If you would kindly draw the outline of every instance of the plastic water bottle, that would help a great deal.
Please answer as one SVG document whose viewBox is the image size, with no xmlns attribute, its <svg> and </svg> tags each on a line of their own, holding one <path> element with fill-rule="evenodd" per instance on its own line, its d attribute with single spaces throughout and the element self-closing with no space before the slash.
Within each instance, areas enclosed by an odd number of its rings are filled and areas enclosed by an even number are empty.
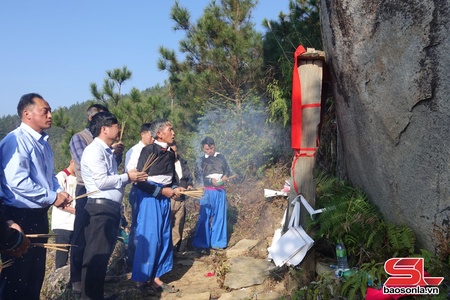
<svg viewBox="0 0 450 300">
<path fill-rule="evenodd" d="M 338 277 L 341 277 L 344 271 L 349 270 L 348 262 L 347 257 L 347 252 L 345 247 L 344 244 L 339 242 L 336 246 L 336 247 L 337 267 L 335 271 L 335 275 Z"/>
</svg>

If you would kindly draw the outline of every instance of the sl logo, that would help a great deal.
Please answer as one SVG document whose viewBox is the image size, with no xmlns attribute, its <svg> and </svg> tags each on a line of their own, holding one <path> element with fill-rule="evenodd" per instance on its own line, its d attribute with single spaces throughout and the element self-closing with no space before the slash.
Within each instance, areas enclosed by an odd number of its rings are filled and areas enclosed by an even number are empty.
<svg viewBox="0 0 450 300">
<path fill-rule="evenodd" d="M 444 277 L 427 277 L 424 270 L 424 258 L 391 258 L 385 262 L 384 267 L 386 273 L 392 276 L 387 279 L 384 285 L 388 287 L 401 287 L 424 286 L 438 286 L 443 281 Z"/>
</svg>

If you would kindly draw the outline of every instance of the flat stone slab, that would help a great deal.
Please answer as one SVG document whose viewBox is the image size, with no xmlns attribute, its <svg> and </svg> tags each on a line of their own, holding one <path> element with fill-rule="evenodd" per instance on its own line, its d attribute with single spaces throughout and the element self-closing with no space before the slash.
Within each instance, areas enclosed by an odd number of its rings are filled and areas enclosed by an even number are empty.
<svg viewBox="0 0 450 300">
<path fill-rule="evenodd" d="M 217 299 L 220 300 L 243 300 L 252 299 L 253 297 L 253 293 L 252 295 L 251 291 L 243 290 L 237 290 L 228 293 L 224 293 Z"/>
<path fill-rule="evenodd" d="M 230 271 L 226 275 L 224 285 L 232 289 L 239 289 L 255 285 L 262 284 L 269 275 L 271 270 L 275 268 L 274 264 L 264 259 L 259 259 L 248 257 L 238 257 L 230 259 Z"/>
<path fill-rule="evenodd" d="M 255 240 L 244 239 L 240 241 L 235 245 L 227 250 L 226 254 L 228 258 L 233 258 L 243 256 L 257 245 L 259 241 Z"/>
<path fill-rule="evenodd" d="M 209 292 L 206 292 L 197 294 L 182 295 L 180 298 L 180 299 L 187 300 L 210 300 L 211 295 L 210 294 Z"/>
<path fill-rule="evenodd" d="M 279 293 L 275 292 L 271 292 L 269 293 L 258 293 L 255 299 L 260 300 L 277 300 L 282 299 L 282 295 Z"/>
</svg>

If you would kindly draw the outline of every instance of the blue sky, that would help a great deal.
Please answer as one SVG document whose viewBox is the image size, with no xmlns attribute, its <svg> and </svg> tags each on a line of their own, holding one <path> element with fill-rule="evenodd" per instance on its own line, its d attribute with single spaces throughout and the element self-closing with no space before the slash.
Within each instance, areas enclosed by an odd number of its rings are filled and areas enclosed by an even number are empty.
<svg viewBox="0 0 450 300">
<path fill-rule="evenodd" d="M 169 15 L 175 0 L 133 0 L 127 1 L 107 0 L 80 0 L 76 1 L 46 0 L 37 1 L 27 0 L 23 1 L 0 1 L 0 116 L 15 114 L 20 95 L 31 92 L 38 92 L 49 102 L 53 109 L 92 99 L 89 89 L 90 82 L 95 82 L 100 88 L 106 75 L 106 71 L 125 66 L 134 74 L 122 89 L 125 94 L 134 86 L 141 90 L 163 83 L 168 74 L 157 69 L 158 47 L 164 46 L 170 49 L 178 50 L 178 41 L 185 37 L 182 32 L 176 32 L 172 29 L 174 24 Z M 261 24 L 263 19 L 276 20 L 281 11 L 287 12 L 289 0 L 259 0 L 252 17 L 258 31 L 265 32 Z M 211 0 L 179 0 L 180 5 L 189 9 L 193 21 L 197 19 Z"/>
</svg>

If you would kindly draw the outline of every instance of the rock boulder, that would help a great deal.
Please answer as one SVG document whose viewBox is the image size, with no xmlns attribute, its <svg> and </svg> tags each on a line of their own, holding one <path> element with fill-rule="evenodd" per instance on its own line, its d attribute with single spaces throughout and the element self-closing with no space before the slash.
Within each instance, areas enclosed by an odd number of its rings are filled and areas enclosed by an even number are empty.
<svg viewBox="0 0 450 300">
<path fill-rule="evenodd" d="M 338 167 L 340 175 L 364 190 L 389 221 L 407 224 L 417 235 L 420 246 L 432 250 L 438 241 L 433 238 L 434 223 L 444 230 L 450 223 L 450 100 L 449 96 L 450 86 L 450 2 L 438 0 L 389 0 L 345 0 L 339 1 L 321 0 L 321 20 L 324 48 L 333 79 L 333 90 L 336 103 L 338 130 Z"/>
</svg>

